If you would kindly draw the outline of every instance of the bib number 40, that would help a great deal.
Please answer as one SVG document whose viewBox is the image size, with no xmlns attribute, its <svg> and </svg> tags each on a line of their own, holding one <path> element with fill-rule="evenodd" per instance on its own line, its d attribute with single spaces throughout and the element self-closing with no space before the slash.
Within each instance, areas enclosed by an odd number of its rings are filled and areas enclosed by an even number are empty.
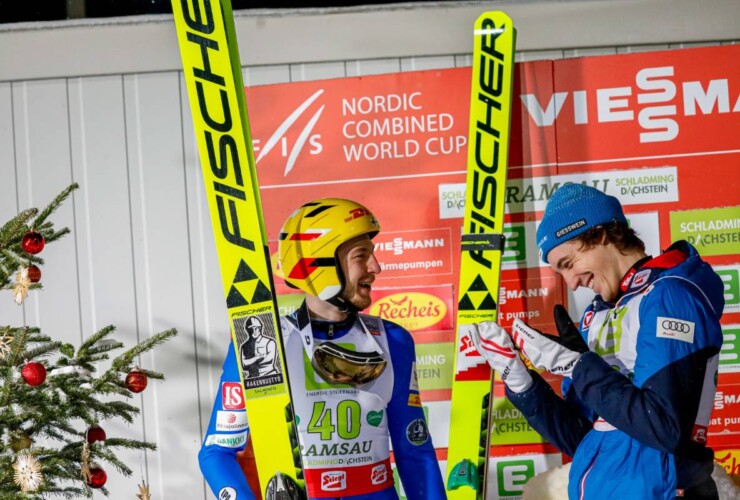
<svg viewBox="0 0 740 500">
<path fill-rule="evenodd" d="M 331 440 L 335 431 L 341 439 L 349 440 L 357 438 L 360 434 L 361 420 L 361 407 L 357 401 L 349 400 L 343 400 L 338 403 L 335 411 L 326 407 L 326 402 L 322 401 L 315 402 L 307 431 L 309 433 L 319 433 L 321 440 Z"/>
</svg>

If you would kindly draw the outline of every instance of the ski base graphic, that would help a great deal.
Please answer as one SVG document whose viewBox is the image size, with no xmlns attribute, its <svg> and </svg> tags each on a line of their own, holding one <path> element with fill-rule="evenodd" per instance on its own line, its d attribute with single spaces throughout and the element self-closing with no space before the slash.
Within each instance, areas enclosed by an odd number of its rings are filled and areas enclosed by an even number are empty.
<svg viewBox="0 0 740 500">
<path fill-rule="evenodd" d="M 513 83 L 515 32 L 512 20 L 503 12 L 494 11 L 483 14 L 475 21 L 466 187 L 466 205 L 463 229 L 457 320 L 456 351 L 452 389 L 447 479 L 447 493 L 449 499 L 477 499 L 485 497 L 490 433 L 489 427 L 492 401 L 492 372 L 484 358 L 480 356 L 469 338 L 460 334 L 460 326 L 485 321 L 495 321 L 497 317 L 501 256 L 504 244 L 503 232 L 505 187 L 508 161 Z"/>
<path fill-rule="evenodd" d="M 239 370 L 260 483 L 266 498 L 305 499 L 305 483 L 292 406 L 264 223 L 258 185 L 232 10 L 230 0 L 172 0 L 173 12 L 204 180 L 228 311 L 234 348 L 240 361 Z M 254 366 L 246 365 L 241 349 L 251 350 L 249 329 L 258 328 L 263 336 L 276 344 L 274 360 L 256 371 Z"/>
</svg>

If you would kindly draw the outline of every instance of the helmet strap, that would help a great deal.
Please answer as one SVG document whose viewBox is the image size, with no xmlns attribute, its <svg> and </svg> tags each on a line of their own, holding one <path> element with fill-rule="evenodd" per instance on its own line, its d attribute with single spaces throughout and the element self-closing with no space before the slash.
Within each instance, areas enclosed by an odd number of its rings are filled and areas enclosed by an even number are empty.
<svg viewBox="0 0 740 500">
<path fill-rule="evenodd" d="M 349 314 L 353 314 L 361 311 L 360 309 L 352 303 L 340 295 L 339 295 L 326 300 L 331 304 L 337 307 L 340 311 Z"/>
</svg>

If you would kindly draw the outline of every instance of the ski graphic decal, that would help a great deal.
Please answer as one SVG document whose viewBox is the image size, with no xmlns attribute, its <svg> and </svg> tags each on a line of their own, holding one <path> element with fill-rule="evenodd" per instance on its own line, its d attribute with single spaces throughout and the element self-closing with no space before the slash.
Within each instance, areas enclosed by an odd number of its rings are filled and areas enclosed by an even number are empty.
<svg viewBox="0 0 740 500">
<path fill-rule="evenodd" d="M 467 336 L 460 338 L 459 325 L 496 320 L 501 258 L 504 242 L 503 234 L 505 186 L 508 161 L 514 60 L 515 32 L 511 18 L 502 12 L 486 12 L 475 21 L 466 187 L 466 200 L 461 249 L 461 263 L 458 296 L 457 329 L 449 435 L 447 492 L 450 499 L 476 499 L 485 497 L 490 430 L 492 371 Z"/>
<path fill-rule="evenodd" d="M 172 0 L 173 12 L 208 201 L 235 350 L 240 361 L 239 368 L 260 483 L 263 489 L 274 493 L 304 489 L 302 465 L 295 428 L 267 242 L 257 179 L 232 10 L 230 0 Z M 276 343 L 273 363 L 263 363 L 258 367 L 243 365 L 242 345 L 248 352 L 250 333 L 255 328 Z M 287 425 L 274 425 L 283 421 Z"/>
</svg>

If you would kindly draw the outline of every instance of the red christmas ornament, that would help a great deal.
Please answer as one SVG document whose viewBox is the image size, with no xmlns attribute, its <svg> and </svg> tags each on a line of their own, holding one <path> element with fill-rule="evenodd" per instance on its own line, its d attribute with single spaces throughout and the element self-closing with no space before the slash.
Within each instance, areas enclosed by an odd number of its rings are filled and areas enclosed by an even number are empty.
<svg viewBox="0 0 740 500">
<path fill-rule="evenodd" d="M 31 283 L 37 283 L 40 281 L 41 277 L 41 270 L 35 265 L 32 264 L 28 266 L 27 271 L 27 275 Z"/>
<path fill-rule="evenodd" d="M 106 434 L 103 428 L 97 424 L 92 424 L 86 431 L 86 438 L 87 442 L 91 444 L 100 441 L 104 442 L 106 438 Z"/>
<path fill-rule="evenodd" d="M 99 466 L 97 464 L 93 464 L 90 468 L 90 474 L 86 484 L 90 487 L 97 489 L 102 487 L 106 483 L 107 479 L 107 475 L 105 471 Z"/>
<path fill-rule="evenodd" d="M 21 243 L 21 245 L 24 251 L 30 254 L 37 254 L 43 250 L 45 244 L 45 240 L 43 235 L 35 231 L 30 231 L 23 236 Z"/>
<path fill-rule="evenodd" d="M 41 363 L 35 362 L 30 362 L 23 366 L 21 370 L 21 376 L 29 386 L 37 386 L 43 383 L 46 377 L 46 368 Z"/>
<path fill-rule="evenodd" d="M 125 379 L 125 383 L 128 389 L 135 393 L 140 393 L 146 388 L 147 384 L 147 378 L 146 374 L 142 372 L 137 368 L 136 368 L 130 372 Z"/>
</svg>

